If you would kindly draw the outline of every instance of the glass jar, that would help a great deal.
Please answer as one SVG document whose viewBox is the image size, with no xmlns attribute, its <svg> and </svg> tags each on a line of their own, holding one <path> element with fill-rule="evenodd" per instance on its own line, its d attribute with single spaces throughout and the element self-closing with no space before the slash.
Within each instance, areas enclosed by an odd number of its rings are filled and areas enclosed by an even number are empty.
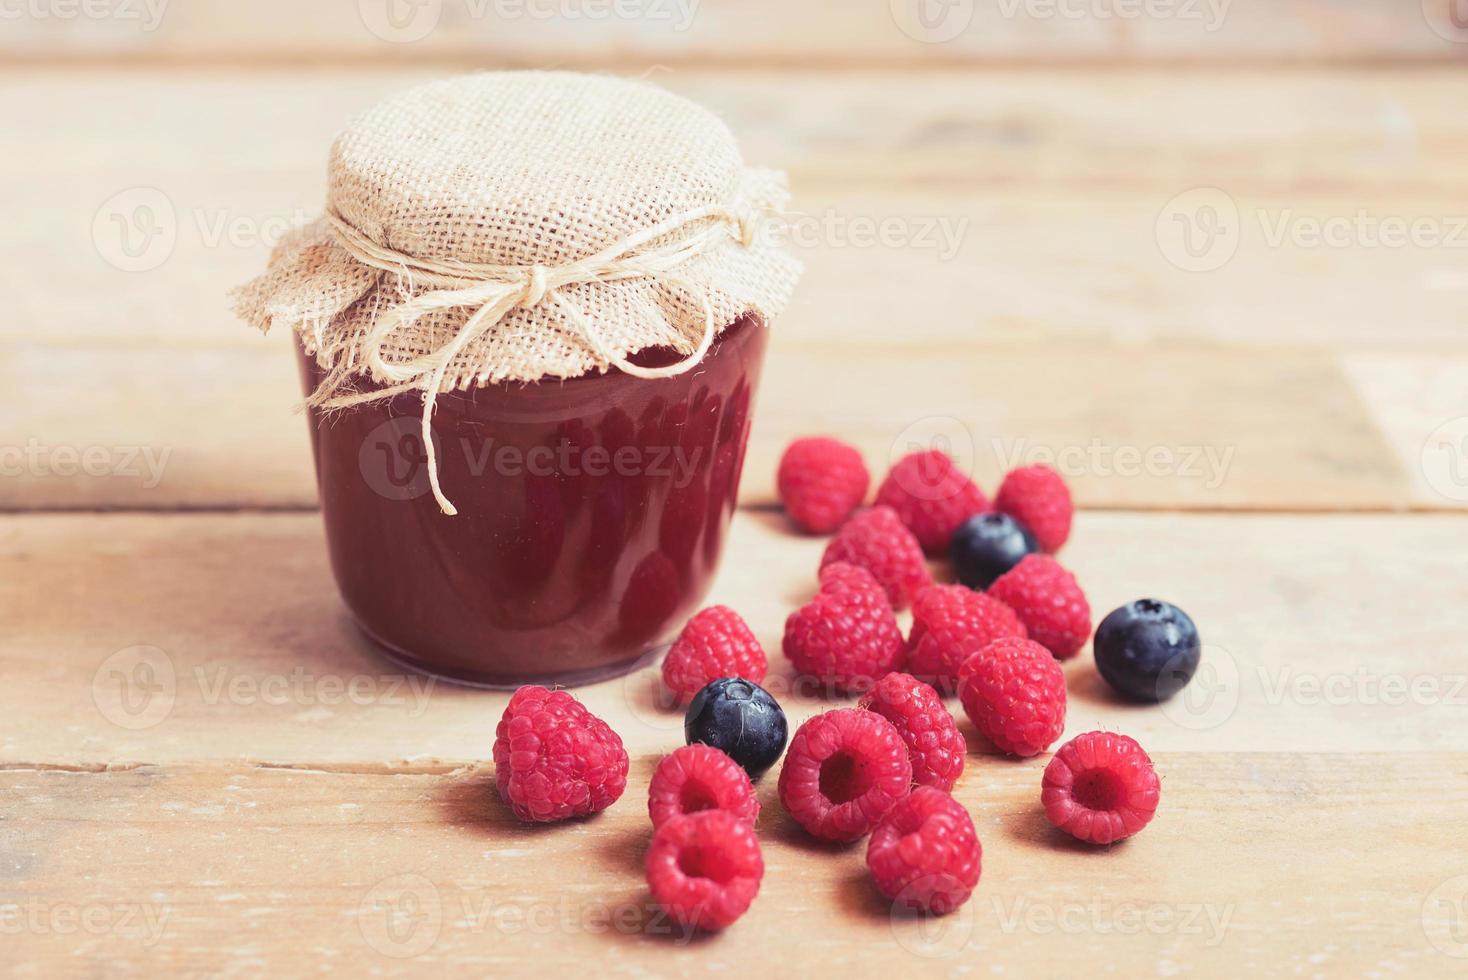
<svg viewBox="0 0 1468 980">
<path fill-rule="evenodd" d="M 615 369 L 560 381 L 490 384 L 438 395 L 432 423 L 440 482 L 459 510 L 455 517 L 443 514 L 431 494 L 421 433 L 422 397 L 411 392 L 329 413 L 309 410 L 310 431 L 332 568 L 342 596 L 361 628 L 394 658 L 428 673 L 482 686 L 514 686 L 525 682 L 579 684 L 630 670 L 681 626 L 709 590 L 733 511 L 767 336 L 765 323 L 748 314 L 722 330 L 697 368 L 672 377 L 644 380 Z M 297 342 L 303 389 L 316 391 L 324 372 Z M 637 366 L 658 367 L 681 359 L 670 349 L 652 349 L 630 358 Z"/>
</svg>

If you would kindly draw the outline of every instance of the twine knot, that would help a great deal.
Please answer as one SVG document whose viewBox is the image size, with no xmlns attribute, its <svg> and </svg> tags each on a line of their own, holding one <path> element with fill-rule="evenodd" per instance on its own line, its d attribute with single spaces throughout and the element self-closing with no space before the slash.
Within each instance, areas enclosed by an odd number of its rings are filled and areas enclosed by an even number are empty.
<svg viewBox="0 0 1468 980">
<path fill-rule="evenodd" d="M 519 308 L 531 309 L 540 304 L 545 297 L 547 292 L 546 269 L 538 264 L 530 267 L 526 277 L 525 291 L 519 303 Z"/>
</svg>

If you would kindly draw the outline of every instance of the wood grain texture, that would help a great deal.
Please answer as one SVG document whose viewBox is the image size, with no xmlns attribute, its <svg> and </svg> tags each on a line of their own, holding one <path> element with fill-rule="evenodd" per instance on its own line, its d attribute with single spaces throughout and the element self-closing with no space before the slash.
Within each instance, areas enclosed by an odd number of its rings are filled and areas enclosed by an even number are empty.
<svg viewBox="0 0 1468 980">
<path fill-rule="evenodd" d="M 429 762 L 454 766 L 485 759 L 506 696 L 431 683 L 380 658 L 356 630 L 335 593 L 316 515 L 19 515 L 0 518 L 0 608 L 17 611 L 0 646 L 0 668 L 18 684 L 0 740 L 0 763 L 98 766 L 225 759 L 376 770 Z M 1098 727 L 1125 729 L 1155 751 L 1375 751 L 1468 750 L 1468 675 L 1462 664 L 1463 613 L 1468 585 L 1457 571 L 1468 542 L 1468 523 L 1457 517 L 1083 514 L 1063 556 L 1088 592 L 1096 617 L 1139 596 L 1160 594 L 1190 610 L 1205 637 L 1207 666 L 1185 697 L 1160 710 L 1119 703 L 1099 683 L 1087 653 L 1068 665 L 1071 735 Z M 832 704 L 794 675 L 779 651 L 785 616 L 809 597 L 824 541 L 790 534 L 779 515 L 744 512 L 736 520 L 725 561 L 709 599 L 742 612 L 772 657 L 771 685 L 796 721 Z M 634 754 L 664 751 L 681 729 L 681 715 L 662 701 L 655 667 L 577 692 L 594 711 L 613 721 Z"/>
<path fill-rule="evenodd" d="M 1460 343 L 1467 325 L 1460 255 L 1468 240 L 1462 159 L 1468 148 L 1456 71 L 1303 74 L 1280 70 L 1248 73 L 1129 71 L 1078 80 L 1069 73 L 960 74 L 676 72 L 656 80 L 709 104 L 731 121 L 751 160 L 788 169 L 796 196 L 790 241 L 809 268 L 789 327 L 812 339 L 903 337 L 1196 338 L 1228 343 L 1385 345 Z M 9 131 L 60 134 L 0 160 L 0 202 L 17 232 L 0 245 L 0 285 L 13 300 L 0 337 L 250 346 L 256 339 L 228 316 L 225 291 L 258 272 L 282 231 L 320 211 L 329 141 L 355 112 L 427 73 L 394 71 L 137 73 L 14 71 L 0 74 L 0 123 Z M 1221 190 L 1226 236 L 1204 254 L 1206 271 L 1190 271 L 1176 222 L 1194 220 L 1194 247 L 1206 245 L 1208 187 Z M 1380 242 L 1380 223 L 1422 223 L 1429 235 L 1389 247 Z M 1345 235 L 1337 244 L 1319 242 L 1321 226 Z"/>
<path fill-rule="evenodd" d="M 1344 371 L 1340 357 L 1317 350 L 1081 342 L 828 343 L 797 337 L 797 322 L 777 332 L 762 383 L 741 493 L 744 505 L 772 506 L 778 457 L 792 437 L 833 433 L 858 445 L 878 481 L 898 455 L 942 440 L 991 492 L 1013 465 L 1049 461 L 1064 473 L 1084 506 L 1141 509 L 1347 510 L 1461 509 L 1468 500 L 1468 470 L 1447 485 L 1424 478 L 1423 449 L 1432 432 L 1464 412 L 1461 393 L 1468 385 L 1468 356 L 1359 354 Z M 253 349 L 1 342 L 0 381 L 13 395 L 11 410 L 0 410 L 0 508 L 312 508 L 316 496 L 305 421 L 293 411 L 301 396 L 287 337 L 256 338 Z M 1432 371 L 1435 385 L 1413 384 L 1413 371 Z M 46 368 L 60 359 L 69 367 L 61 377 Z M 810 379 L 821 378 L 821 397 L 811 398 Z"/>
<path fill-rule="evenodd" d="M 934 924 L 893 912 L 871 886 L 860 847 L 817 847 L 783 814 L 770 777 L 760 786 L 765 879 L 750 912 L 725 935 L 689 940 L 652 908 L 640 868 L 649 833 L 642 799 L 655 757 L 636 755 L 625 798 L 594 820 L 550 827 L 518 826 L 498 802 L 489 770 L 368 773 L 226 765 L 146 767 L 112 772 L 0 771 L 0 796 L 23 802 L 6 813 L 4 900 L 17 909 L 7 930 L 7 962 L 17 977 L 80 977 L 101 961 L 117 974 L 244 975 L 284 963 L 312 963 L 351 976 L 481 975 L 534 968 L 551 976 L 595 964 L 601 974 L 696 976 L 747 969 L 751 942 L 793 974 L 993 973 L 1142 976 L 1189 970 L 1215 975 L 1297 968 L 1302 974 L 1356 974 L 1383 967 L 1446 977 L 1454 964 L 1433 941 L 1458 949 L 1433 896 L 1465 869 L 1453 839 L 1468 810 L 1468 754 L 1326 755 L 1282 753 L 1155 753 L 1164 788 L 1159 816 L 1143 835 L 1113 849 L 1085 849 L 1051 831 L 1037 805 L 1041 762 L 979 760 L 954 791 L 974 817 L 984 848 L 984 876 L 970 904 Z"/>
<path fill-rule="evenodd" d="M 200 0 L 142 3 L 102 6 L 107 16 L 22 15 L 9 18 L 2 48 L 9 57 L 43 61 L 210 62 L 432 61 L 479 65 L 783 63 L 938 65 L 1002 63 L 1101 64 L 1165 61 L 1406 62 L 1459 59 L 1467 32 L 1450 16 L 1452 0 L 1345 0 L 1325 5 L 1307 0 L 1227 0 L 1139 3 L 1062 0 L 994 0 L 925 6 L 916 0 L 861 4 L 822 0 L 793 4 L 769 0 L 653 0 L 429 0 L 416 4 L 369 0 L 302 5 L 291 0 L 262 0 L 246 5 Z"/>
</svg>

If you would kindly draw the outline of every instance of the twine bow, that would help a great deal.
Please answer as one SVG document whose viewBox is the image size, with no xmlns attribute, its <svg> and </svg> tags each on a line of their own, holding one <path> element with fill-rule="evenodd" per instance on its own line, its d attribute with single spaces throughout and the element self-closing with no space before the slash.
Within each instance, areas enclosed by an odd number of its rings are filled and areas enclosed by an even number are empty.
<svg viewBox="0 0 1468 980">
<path fill-rule="evenodd" d="M 515 309 L 550 303 L 602 359 L 630 375 L 650 380 L 683 374 L 703 360 L 718 330 L 708 292 L 677 275 L 681 265 L 733 238 L 748 248 L 754 238 L 754 218 L 712 205 L 679 214 L 584 259 L 558 266 L 503 266 L 419 258 L 385 247 L 330 210 L 325 217 L 339 245 L 364 265 L 400 275 L 411 286 L 433 288 L 380 313 L 359 344 L 357 353 L 375 377 L 388 379 L 389 385 L 365 392 L 336 394 L 351 367 L 344 357 L 307 400 L 308 405 L 330 410 L 344 408 L 415 390 L 424 392 L 421 428 L 431 489 L 444 515 L 458 513 L 441 489 L 430 423 L 442 380 L 458 353 Z M 677 363 L 659 368 L 641 367 L 608 348 L 593 322 L 560 290 L 568 286 L 646 278 L 700 293 L 705 326 L 696 351 Z M 388 339 L 396 331 L 435 311 L 465 307 L 478 307 L 453 337 L 438 349 L 406 361 L 390 361 L 383 356 Z M 702 221 L 705 226 L 672 242 L 643 250 L 650 243 Z"/>
</svg>

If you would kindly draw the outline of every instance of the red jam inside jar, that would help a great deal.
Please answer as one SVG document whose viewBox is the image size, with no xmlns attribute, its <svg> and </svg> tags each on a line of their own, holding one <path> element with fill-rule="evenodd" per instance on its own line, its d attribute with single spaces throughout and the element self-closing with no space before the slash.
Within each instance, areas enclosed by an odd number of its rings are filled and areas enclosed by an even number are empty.
<svg viewBox="0 0 1468 980">
<path fill-rule="evenodd" d="M 396 659 L 423 671 L 472 684 L 512 687 L 526 682 L 583 683 L 628 671 L 674 632 L 697 607 L 711 584 L 735 504 L 767 334 L 763 321 L 749 314 L 722 330 L 699 365 L 673 377 L 644 380 L 617 370 L 565 380 L 487 385 L 438 395 L 432 425 L 441 486 L 459 514 L 443 515 L 431 492 L 421 435 L 422 397 L 412 392 L 330 413 L 310 410 L 311 435 L 331 563 L 342 597 L 363 630 Z M 298 349 L 303 386 L 313 392 L 324 376 L 315 358 Z M 641 367 L 660 367 L 681 359 L 671 350 L 655 349 L 630 358 Z"/>
</svg>

